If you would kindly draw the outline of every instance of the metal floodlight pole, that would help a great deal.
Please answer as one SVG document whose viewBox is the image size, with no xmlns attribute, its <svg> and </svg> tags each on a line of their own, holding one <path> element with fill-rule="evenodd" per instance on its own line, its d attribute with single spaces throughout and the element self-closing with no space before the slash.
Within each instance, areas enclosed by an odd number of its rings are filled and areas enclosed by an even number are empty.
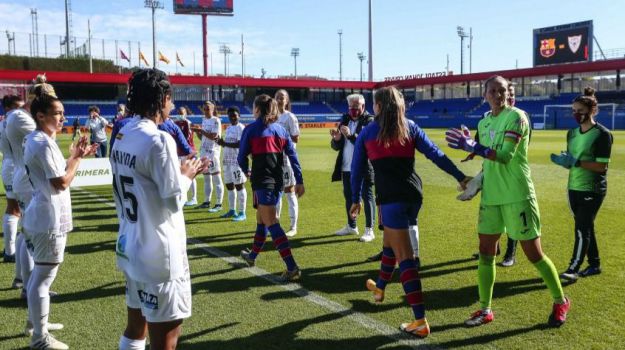
<svg viewBox="0 0 625 350">
<path fill-rule="evenodd" d="M 463 27 L 461 26 L 457 26 L 457 33 L 461 40 L 461 49 L 460 56 L 461 54 L 460 61 L 460 74 L 463 74 L 464 70 L 464 38 L 468 37 L 469 35 L 465 32 Z"/>
<path fill-rule="evenodd" d="M 70 39 L 69 38 L 69 17 L 68 0 L 65 0 L 65 23 L 66 27 L 65 44 L 65 50 L 66 58 L 69 58 L 69 53 L 70 49 L 69 44 Z"/>
<path fill-rule="evenodd" d="M 220 47 L 219 52 L 223 54 L 224 54 L 224 76 L 228 76 L 228 68 L 227 70 L 228 64 L 228 58 L 227 56 L 232 52 L 230 48 L 225 44 L 221 44 Z"/>
<path fill-rule="evenodd" d="M 363 52 L 359 52 L 358 51 L 357 56 L 360 61 L 360 81 L 363 81 L 363 77 L 362 66 L 363 62 L 366 58 L 366 57 Z"/>
<path fill-rule="evenodd" d="M 152 30 L 153 52 L 153 66 L 155 69 L 157 65 L 156 54 L 156 32 L 155 17 L 155 13 L 156 9 L 163 9 L 164 7 L 164 3 L 160 1 L 150 0 L 145 0 L 144 8 L 151 8 L 152 12 Z"/>
<path fill-rule="evenodd" d="M 343 32 L 342 29 L 340 29 L 336 32 L 339 36 L 339 80 L 342 80 L 342 36 Z"/>
<path fill-rule="evenodd" d="M 369 0 L 369 8 L 368 6 L 369 12 L 369 16 L 368 21 L 369 19 L 368 41 L 368 81 L 372 81 L 373 79 L 373 63 L 372 42 L 372 0 Z"/>
<path fill-rule="evenodd" d="M 300 49 L 298 48 L 292 48 L 291 52 L 291 56 L 294 58 L 294 76 L 296 80 L 297 78 L 297 58 L 300 54 Z"/>
<path fill-rule="evenodd" d="M 469 61 L 469 73 L 472 73 L 472 51 L 473 45 L 472 47 L 473 38 L 472 31 L 472 27 L 470 27 L 469 36 L 469 42 L 470 40 L 469 49 L 469 56 L 470 54 Z"/>
<path fill-rule="evenodd" d="M 93 73 L 93 62 L 92 58 L 91 41 L 91 36 L 90 19 L 88 19 L 88 42 L 89 60 L 89 69 L 90 73 Z"/>
</svg>

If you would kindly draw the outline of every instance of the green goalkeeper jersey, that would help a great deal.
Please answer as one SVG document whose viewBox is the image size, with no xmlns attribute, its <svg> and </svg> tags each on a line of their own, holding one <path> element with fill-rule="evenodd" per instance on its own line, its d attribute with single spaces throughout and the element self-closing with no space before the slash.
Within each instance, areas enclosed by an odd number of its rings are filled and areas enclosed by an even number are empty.
<svg viewBox="0 0 625 350">
<path fill-rule="evenodd" d="M 483 165 L 483 178 L 481 204 L 486 205 L 499 205 L 508 204 L 535 198 L 535 192 L 531 176 L 531 172 L 527 156 L 530 134 L 529 120 L 525 112 L 515 107 L 506 107 L 498 116 L 494 116 L 490 113 L 481 120 L 478 125 L 479 143 L 497 151 L 496 160 L 485 159 Z"/>
<path fill-rule="evenodd" d="M 582 134 L 580 127 L 568 131 L 567 136 L 567 151 L 576 158 L 582 161 L 587 161 L 603 163 L 609 163 L 613 138 L 609 130 L 602 125 L 598 123 Z M 606 194 L 607 189 L 607 181 L 606 176 L 607 172 L 603 173 L 597 173 L 577 166 L 570 168 L 568 186 L 569 190 L 593 192 Z"/>
</svg>

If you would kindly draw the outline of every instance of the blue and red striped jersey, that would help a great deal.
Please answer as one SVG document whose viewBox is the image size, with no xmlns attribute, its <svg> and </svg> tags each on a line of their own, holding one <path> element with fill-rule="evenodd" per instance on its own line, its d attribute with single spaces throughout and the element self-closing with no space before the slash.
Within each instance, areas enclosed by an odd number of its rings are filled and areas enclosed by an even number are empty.
<svg viewBox="0 0 625 350">
<path fill-rule="evenodd" d="M 367 170 L 367 159 L 369 159 L 374 169 L 374 179 L 377 197 L 382 204 L 397 202 L 412 202 L 422 197 L 422 182 L 415 170 L 415 149 L 422 153 L 442 170 L 452 176 L 459 182 L 463 180 L 465 176 L 413 121 L 408 120 L 409 138 L 403 145 L 398 141 L 394 141 L 388 148 L 377 140 L 380 129 L 379 123 L 375 120 L 363 129 L 357 138 L 351 166 L 352 202 L 356 203 L 360 202 L 362 183 Z"/>
<path fill-rule="evenodd" d="M 248 155 L 252 155 L 251 183 L 253 190 L 263 189 L 276 190 L 283 190 L 284 176 L 282 167 L 285 154 L 289 159 L 290 163 L 293 170 L 295 179 L 297 184 L 303 184 L 303 179 L 301 169 L 295 148 L 288 133 L 283 127 L 276 123 L 265 125 L 262 118 L 257 118 L 254 122 L 246 126 L 242 133 L 239 152 L 237 161 L 243 172 L 248 172 L 249 168 Z"/>
</svg>

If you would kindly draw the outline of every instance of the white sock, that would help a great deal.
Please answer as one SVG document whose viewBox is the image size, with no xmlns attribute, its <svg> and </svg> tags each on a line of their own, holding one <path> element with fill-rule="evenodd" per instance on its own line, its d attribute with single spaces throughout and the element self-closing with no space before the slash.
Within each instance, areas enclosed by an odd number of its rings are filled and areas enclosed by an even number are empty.
<svg viewBox="0 0 625 350">
<path fill-rule="evenodd" d="M 286 195 L 289 207 L 290 227 L 291 229 L 295 229 L 297 228 L 298 216 L 298 200 L 297 195 L 293 192 L 287 192 Z"/>
<path fill-rule="evenodd" d="M 30 276 L 32 271 L 34 267 L 34 262 L 31 251 L 27 247 L 26 239 L 23 239 L 20 248 L 21 270 L 21 275 L 24 286 L 27 287 Z"/>
<path fill-rule="evenodd" d="M 192 194 L 191 201 L 197 201 L 197 182 L 195 178 L 192 181 L 190 188 L 190 190 Z"/>
<path fill-rule="evenodd" d="M 24 281 L 22 280 L 21 265 L 21 252 L 22 252 L 20 248 L 23 243 L 24 245 L 24 238 L 22 233 L 18 233 L 16 240 L 15 267 L 15 278 Z"/>
<path fill-rule="evenodd" d="M 204 202 L 210 202 L 211 197 L 213 188 L 212 187 L 212 176 L 209 174 L 204 174 L 204 191 L 205 197 Z"/>
<path fill-rule="evenodd" d="M 237 202 L 238 212 L 240 213 L 244 213 L 246 212 L 246 208 L 247 194 L 245 187 L 244 186 L 241 190 L 237 191 Z"/>
<path fill-rule="evenodd" d="M 119 344 L 119 350 L 144 350 L 145 348 L 146 343 L 146 339 L 137 340 L 128 338 L 123 335 L 120 337 Z"/>
<path fill-rule="evenodd" d="M 4 251 L 6 255 L 14 255 L 16 251 L 16 241 L 17 229 L 19 217 L 12 215 L 4 214 L 3 219 Z"/>
<path fill-rule="evenodd" d="M 409 227 L 409 234 L 411 245 L 413 249 L 414 255 L 419 258 L 419 233 L 418 226 L 416 225 L 412 225 L 410 226 Z"/>
<path fill-rule="evenodd" d="M 49 293 L 50 287 L 56 276 L 58 269 L 58 265 L 35 265 L 30 280 L 28 287 L 28 307 L 31 321 L 33 325 L 35 335 L 40 335 L 48 333 L 47 326 L 50 307 L 50 300 Z"/>
<path fill-rule="evenodd" d="M 236 192 L 233 190 L 228 190 L 228 199 L 229 209 L 231 210 L 235 210 L 236 212 Z"/>
<path fill-rule="evenodd" d="M 278 202 L 276 204 L 276 217 L 279 219 L 281 215 L 282 203 L 282 197 L 281 195 L 278 199 Z"/>
<path fill-rule="evenodd" d="M 215 204 L 217 205 L 221 205 L 223 200 L 224 191 L 224 187 L 222 179 L 219 173 L 215 175 L 212 175 L 213 180 L 215 184 L 216 195 Z"/>
</svg>

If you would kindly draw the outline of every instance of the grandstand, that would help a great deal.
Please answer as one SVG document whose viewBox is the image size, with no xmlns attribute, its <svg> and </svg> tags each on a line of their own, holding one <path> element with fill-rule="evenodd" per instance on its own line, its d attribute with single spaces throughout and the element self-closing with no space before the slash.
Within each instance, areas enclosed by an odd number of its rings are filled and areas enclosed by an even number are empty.
<svg viewBox="0 0 625 350">
<path fill-rule="evenodd" d="M 244 122 L 251 120 L 253 99 L 259 93 L 273 94 L 277 89 L 284 88 L 291 94 L 293 112 L 300 117 L 300 122 L 326 126 L 333 125 L 346 110 L 345 96 L 355 92 L 364 94 L 370 111 L 372 91 L 380 86 L 395 85 L 402 89 L 408 105 L 407 116 L 427 128 L 442 128 L 464 124 L 473 128 L 489 107 L 482 99 L 482 82 L 490 76 L 497 74 L 512 80 L 516 86 L 518 107 L 526 111 L 536 128 L 569 128 L 573 126 L 568 114 L 560 108 L 544 107 L 569 105 L 574 97 L 586 86 L 595 87 L 600 102 L 613 104 L 614 108 L 601 108 L 598 120 L 610 127 L 625 130 L 625 91 L 621 91 L 621 72 L 625 67 L 625 58 L 592 62 L 554 65 L 521 69 L 427 78 L 374 82 L 337 81 L 314 79 L 268 79 L 229 77 L 172 76 L 175 105 L 180 106 L 187 105 L 192 111 L 191 122 L 200 123 L 202 114 L 200 107 L 205 99 L 215 101 L 224 123 L 228 123 L 225 112 L 228 107 L 237 106 L 241 111 Z M 49 79 L 59 87 L 59 94 L 64 101 L 69 125 L 75 116 L 81 119 L 87 118 L 87 106 L 94 104 L 99 106 L 104 117 L 113 118 L 117 104 L 125 102 L 125 86 L 128 76 L 124 74 L 64 72 L 47 72 Z M 26 84 L 39 72 L 31 71 L 0 70 L 0 91 L 25 91 Z"/>
</svg>

